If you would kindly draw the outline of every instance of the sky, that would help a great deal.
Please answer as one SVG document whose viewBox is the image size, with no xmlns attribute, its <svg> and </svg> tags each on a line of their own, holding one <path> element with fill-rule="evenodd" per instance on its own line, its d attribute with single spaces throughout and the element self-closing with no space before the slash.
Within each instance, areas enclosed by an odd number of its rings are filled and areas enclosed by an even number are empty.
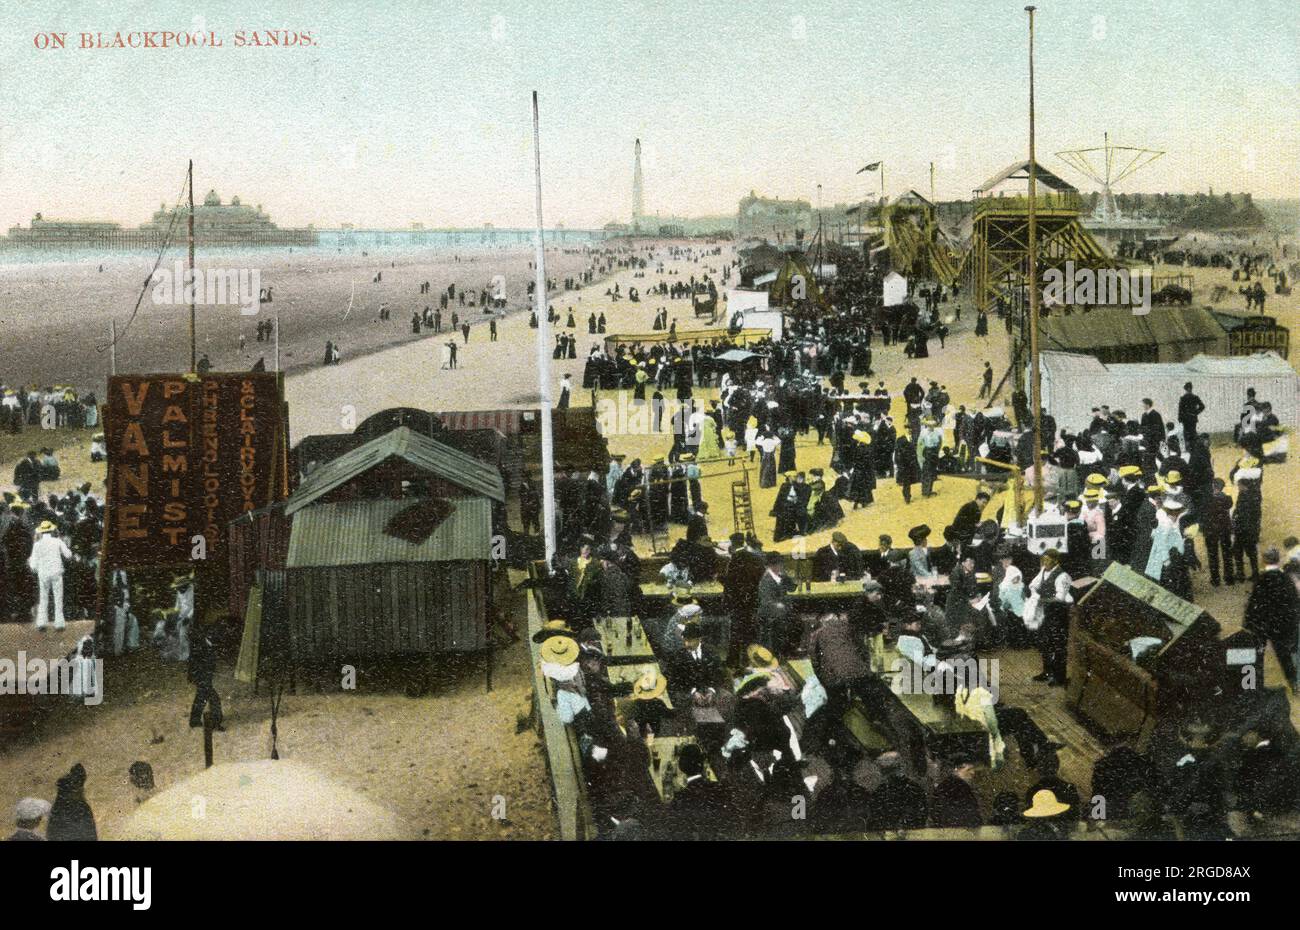
<svg viewBox="0 0 1300 930">
<path fill-rule="evenodd" d="M 41 2 L 0 4 L 0 229 L 43 215 L 140 223 L 181 190 L 187 159 L 194 158 L 196 191 L 240 196 L 285 226 L 529 226 L 534 222 L 531 91 L 539 92 L 545 223 L 588 228 L 630 218 L 634 139 L 642 138 L 647 212 L 669 215 L 731 214 L 748 191 L 775 196 L 850 202 L 879 194 L 880 175 L 854 173 L 867 162 L 883 160 L 887 193 L 928 192 L 931 161 L 939 199 L 966 198 L 978 183 L 1027 154 L 1028 30 L 1024 3 L 983 0 L 876 0 L 673 4 L 609 0 L 475 3 L 357 0 L 318 5 L 281 2 Z M 1110 141 L 1168 152 L 1119 190 L 1249 192 L 1260 198 L 1300 196 L 1300 19 L 1292 0 L 1241 0 L 1230 5 L 1203 0 L 1038 0 L 1035 50 L 1038 160 L 1088 191 L 1093 186 L 1052 154 Z M 223 48 L 81 49 L 80 33 L 215 31 Z M 310 46 L 235 47 L 239 30 L 311 33 Z M 65 48 L 44 47 L 51 33 L 65 33 Z"/>
</svg>

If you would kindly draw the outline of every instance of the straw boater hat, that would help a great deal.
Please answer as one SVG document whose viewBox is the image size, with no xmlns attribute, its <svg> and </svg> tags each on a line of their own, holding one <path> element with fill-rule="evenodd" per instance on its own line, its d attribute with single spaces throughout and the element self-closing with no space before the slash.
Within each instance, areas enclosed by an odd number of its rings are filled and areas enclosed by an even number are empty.
<svg viewBox="0 0 1300 930">
<path fill-rule="evenodd" d="M 1083 493 L 1083 498 L 1087 501 L 1099 501 L 1102 496 L 1102 492 L 1096 488 L 1088 488 Z"/>
<path fill-rule="evenodd" d="M 1124 465 L 1117 471 L 1121 478 L 1136 478 L 1141 476 L 1142 472 L 1141 468 L 1135 465 Z"/>
<path fill-rule="evenodd" d="M 1074 511 L 1080 510 L 1082 507 L 1082 502 L 1077 499 L 1072 499 L 1067 501 L 1066 501 L 1064 505 L 1067 510 Z"/>
<path fill-rule="evenodd" d="M 1069 810 L 1069 805 L 1060 801 L 1050 789 L 1043 789 L 1034 794 L 1031 807 L 1022 813 L 1025 818 L 1047 818 L 1059 816 Z"/>
<path fill-rule="evenodd" d="M 15 820 L 19 822 L 30 822 L 37 821 L 48 815 L 51 808 L 50 803 L 40 798 L 26 797 L 19 801 L 15 809 Z"/>
<path fill-rule="evenodd" d="M 783 473 L 783 477 L 790 479 L 795 478 L 799 473 L 795 470 L 789 470 Z"/>
<path fill-rule="evenodd" d="M 775 669 L 780 664 L 774 654 L 767 648 L 759 644 L 750 644 L 746 650 L 746 660 L 749 667 L 756 669 Z"/>
<path fill-rule="evenodd" d="M 539 650 L 540 660 L 544 663 L 559 665 L 569 665 L 577 660 L 579 653 L 579 647 L 577 641 L 570 636 L 562 635 L 553 635 L 544 641 Z"/>
<path fill-rule="evenodd" d="M 646 701 L 657 699 L 665 693 L 667 686 L 666 680 L 657 670 L 652 668 L 646 671 L 635 683 L 633 687 L 632 696 L 635 700 L 642 700 Z"/>
<path fill-rule="evenodd" d="M 871 444 L 872 439 L 868 432 L 861 430 L 857 430 L 852 435 L 852 439 L 857 442 L 866 445 Z"/>
<path fill-rule="evenodd" d="M 542 643 L 553 636 L 560 635 L 572 635 L 572 631 L 565 620 L 556 618 L 549 620 L 543 624 L 542 628 L 531 637 L 534 643 Z"/>
<path fill-rule="evenodd" d="M 1171 498 L 1164 501 L 1162 505 L 1164 510 L 1176 513 L 1184 509 L 1184 504 L 1179 500 Z"/>
<path fill-rule="evenodd" d="M 1092 487 L 1099 488 L 1104 487 L 1107 482 L 1106 476 L 1100 473 L 1095 472 L 1089 474 L 1086 479 L 1086 484 Z"/>
<path fill-rule="evenodd" d="M 58 530 L 57 526 L 52 522 L 47 519 L 38 525 L 37 530 L 37 534 L 56 533 Z"/>
</svg>

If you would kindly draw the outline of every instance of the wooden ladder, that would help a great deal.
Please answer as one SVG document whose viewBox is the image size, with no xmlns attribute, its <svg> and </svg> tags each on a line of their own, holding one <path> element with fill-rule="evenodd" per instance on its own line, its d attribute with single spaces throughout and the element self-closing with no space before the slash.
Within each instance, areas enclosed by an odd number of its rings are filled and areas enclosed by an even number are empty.
<svg viewBox="0 0 1300 930">
<path fill-rule="evenodd" d="M 738 480 L 733 480 L 731 487 L 732 497 L 734 531 L 748 535 L 755 533 L 748 468 L 742 468 L 742 478 Z"/>
</svg>

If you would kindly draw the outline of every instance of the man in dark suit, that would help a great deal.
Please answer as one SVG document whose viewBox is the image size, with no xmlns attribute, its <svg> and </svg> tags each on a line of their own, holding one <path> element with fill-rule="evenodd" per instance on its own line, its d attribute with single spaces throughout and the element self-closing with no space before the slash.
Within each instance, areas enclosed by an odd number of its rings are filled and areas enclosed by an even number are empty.
<svg viewBox="0 0 1300 930">
<path fill-rule="evenodd" d="M 861 550 L 848 540 L 842 532 L 834 532 L 830 543 L 818 549 L 814 556 L 813 577 L 815 581 L 828 581 L 837 580 L 841 577 L 845 579 L 857 579 L 863 575 L 863 564 Z"/>
<path fill-rule="evenodd" d="M 1164 440 L 1166 435 L 1164 418 L 1154 407 L 1153 401 L 1148 397 L 1142 400 L 1143 412 L 1140 419 L 1140 428 L 1147 456 L 1151 457 L 1158 453 L 1160 445 Z"/>
<path fill-rule="evenodd" d="M 602 546 L 597 554 L 600 562 L 599 587 L 600 615 L 604 617 L 620 617 L 631 616 L 639 612 L 640 591 L 634 580 L 629 577 L 618 563 L 619 553 L 613 546 Z"/>
<path fill-rule="evenodd" d="M 1243 626 L 1257 636 L 1266 638 L 1272 643 L 1288 685 L 1294 692 L 1297 687 L 1297 668 L 1295 656 L 1297 637 L 1300 631 L 1300 597 L 1290 577 L 1281 570 L 1281 554 L 1277 548 L 1270 547 L 1262 554 L 1263 566 L 1247 601 Z"/>
<path fill-rule="evenodd" d="M 793 637 L 789 622 L 794 613 L 788 595 L 796 589 L 797 585 L 784 571 L 784 561 L 781 553 L 769 552 L 765 559 L 765 571 L 758 585 L 757 596 L 758 642 L 779 656 L 787 651 Z"/>
<path fill-rule="evenodd" d="M 983 511 L 991 499 L 990 493 L 984 489 L 980 489 L 973 500 L 967 502 L 960 507 L 952 523 L 954 537 L 964 546 L 968 546 L 971 542 L 982 517 Z"/>
<path fill-rule="evenodd" d="M 892 550 L 892 539 L 889 535 L 883 534 L 879 536 L 877 549 L 863 555 L 863 563 L 865 571 L 875 579 L 880 580 L 890 566 L 890 558 Z"/>
<path fill-rule="evenodd" d="M 1182 427 L 1185 440 L 1190 441 L 1197 436 L 1198 417 L 1205 409 L 1205 405 L 1193 391 L 1193 384 L 1187 381 L 1184 385 L 1184 393 L 1179 397 L 1178 412 L 1178 419 Z"/>
<path fill-rule="evenodd" d="M 39 499 L 39 488 L 41 480 L 40 463 L 35 450 L 31 450 L 19 461 L 14 470 L 13 479 L 21 499 L 30 503 Z"/>
<path fill-rule="evenodd" d="M 1207 552 L 1211 585 L 1216 587 L 1220 585 L 1220 555 L 1222 556 L 1223 579 L 1229 585 L 1235 584 L 1234 571 L 1231 555 L 1233 546 L 1232 531 L 1232 498 L 1225 493 L 1225 482 L 1219 478 L 1213 478 L 1213 492 L 1206 501 L 1200 515 L 1200 526 Z"/>
<path fill-rule="evenodd" d="M 802 535 L 806 531 L 808 516 L 807 507 L 811 491 L 802 472 L 794 473 L 787 472 L 785 478 L 775 498 L 771 514 L 775 519 L 774 542 L 780 542 L 797 535 Z"/>
<path fill-rule="evenodd" d="M 1138 514 L 1146 500 L 1146 493 L 1141 480 L 1142 476 L 1141 469 L 1134 465 L 1120 467 L 1121 480 L 1120 503 L 1114 514 L 1112 525 L 1107 532 L 1107 553 L 1110 558 L 1123 564 L 1128 564 L 1133 551 Z"/>
<path fill-rule="evenodd" d="M 700 623 L 693 619 L 685 624 L 682 633 L 684 649 L 673 655 L 666 673 L 673 691 L 686 695 L 698 694 L 702 696 L 725 687 L 727 672 L 721 659 L 703 644 L 703 636 Z"/>
<path fill-rule="evenodd" d="M 734 533 L 730 538 L 730 558 L 727 570 L 722 580 L 723 590 L 723 606 L 730 619 L 730 653 L 733 658 L 758 637 L 754 621 L 757 604 L 757 590 L 765 571 L 761 555 L 747 547 L 743 533 Z"/>
<path fill-rule="evenodd" d="M 938 828 L 961 828 L 983 826 L 983 821 L 978 800 L 971 784 L 974 778 L 975 766 L 969 758 L 961 757 L 952 762 L 949 774 L 937 784 L 933 794 L 930 816 L 931 825 Z"/>
</svg>

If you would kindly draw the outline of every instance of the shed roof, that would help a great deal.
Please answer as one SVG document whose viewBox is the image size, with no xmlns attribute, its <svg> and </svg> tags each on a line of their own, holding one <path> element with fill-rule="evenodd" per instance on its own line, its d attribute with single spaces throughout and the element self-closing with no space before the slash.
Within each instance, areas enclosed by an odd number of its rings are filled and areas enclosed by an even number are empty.
<svg viewBox="0 0 1300 930">
<path fill-rule="evenodd" d="M 366 564 L 461 561 L 481 561 L 489 558 L 491 547 L 491 506 L 487 498 L 456 498 L 449 502 L 455 509 L 423 542 L 413 543 L 384 531 L 395 516 L 413 506 L 420 506 L 426 499 L 369 500 L 326 503 L 304 509 L 293 517 L 286 563 L 286 568 L 327 567 Z"/>
<path fill-rule="evenodd" d="M 286 503 L 286 514 L 293 514 L 341 485 L 392 458 L 400 458 L 417 467 L 476 494 L 501 502 L 505 500 L 504 486 L 499 470 L 473 457 L 402 426 L 364 444 L 323 465 L 307 476 Z"/>
<path fill-rule="evenodd" d="M 979 192 L 986 192 L 1009 179 L 1028 178 L 1029 160 L 1024 160 L 1011 164 L 975 189 Z M 1076 188 L 1054 173 L 1044 167 L 1040 163 L 1036 163 L 1035 177 L 1036 181 L 1055 191 L 1074 192 Z"/>
</svg>

